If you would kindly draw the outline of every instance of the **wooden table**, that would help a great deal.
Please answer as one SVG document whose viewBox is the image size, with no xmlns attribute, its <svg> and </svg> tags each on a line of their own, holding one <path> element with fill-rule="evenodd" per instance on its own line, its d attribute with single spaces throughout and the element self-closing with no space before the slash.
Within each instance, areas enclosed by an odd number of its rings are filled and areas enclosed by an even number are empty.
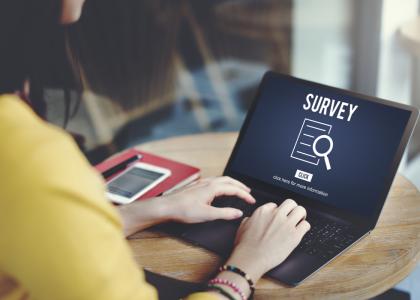
<svg viewBox="0 0 420 300">
<path fill-rule="evenodd" d="M 371 234 L 346 253 L 340 256 L 301 285 L 295 288 L 289 288 L 269 279 L 262 279 L 257 285 L 255 299 L 361 299 L 370 298 L 387 290 L 403 279 L 412 271 L 420 257 L 420 193 L 403 175 L 397 175 L 377 226 Z M 215 254 L 172 237 L 157 232 L 145 231 L 132 236 L 129 241 L 139 264 L 149 270 L 169 276 L 190 281 L 204 281 L 222 262 Z M 137 148 L 200 167 L 203 177 L 221 175 L 237 136 L 236 133 L 212 133 L 173 138 L 145 144 Z"/>
</svg>

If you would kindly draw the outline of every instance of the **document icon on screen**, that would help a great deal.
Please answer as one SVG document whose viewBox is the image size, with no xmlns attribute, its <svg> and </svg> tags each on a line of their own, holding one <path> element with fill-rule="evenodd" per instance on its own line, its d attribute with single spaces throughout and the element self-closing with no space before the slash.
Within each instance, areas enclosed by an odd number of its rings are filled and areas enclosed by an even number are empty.
<svg viewBox="0 0 420 300">
<path fill-rule="evenodd" d="M 327 170 L 331 169 L 327 155 L 331 152 L 333 145 L 332 140 L 329 136 L 332 126 L 328 124 L 320 122 L 305 118 L 302 125 L 294 146 L 291 155 L 292 158 L 306 162 L 314 165 L 318 165 L 321 157 L 325 159 L 326 163 Z M 329 139 L 330 146 L 327 153 L 320 155 L 316 149 L 317 143 L 321 139 Z"/>
</svg>

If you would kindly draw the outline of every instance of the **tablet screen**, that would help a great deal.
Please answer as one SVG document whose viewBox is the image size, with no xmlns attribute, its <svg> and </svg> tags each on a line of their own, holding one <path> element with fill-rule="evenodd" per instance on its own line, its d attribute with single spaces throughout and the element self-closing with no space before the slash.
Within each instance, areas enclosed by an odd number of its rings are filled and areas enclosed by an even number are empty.
<svg viewBox="0 0 420 300">
<path fill-rule="evenodd" d="M 158 172 L 144 169 L 142 168 L 134 167 L 129 170 L 114 180 L 108 183 L 108 191 L 114 194 L 128 198 L 130 198 L 137 194 L 152 183 L 164 174 Z"/>
</svg>

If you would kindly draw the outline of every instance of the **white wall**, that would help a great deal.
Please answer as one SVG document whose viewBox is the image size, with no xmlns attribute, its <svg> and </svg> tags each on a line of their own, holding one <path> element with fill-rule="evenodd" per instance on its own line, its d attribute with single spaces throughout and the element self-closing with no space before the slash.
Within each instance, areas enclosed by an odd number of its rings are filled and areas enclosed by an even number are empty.
<svg viewBox="0 0 420 300">
<path fill-rule="evenodd" d="M 334 86 L 346 88 L 350 87 L 352 59 L 352 32 L 353 8 L 351 0 L 294 0 L 292 32 L 292 75 L 302 78 L 316 81 Z"/>
<path fill-rule="evenodd" d="M 406 22 L 414 18 L 418 15 L 418 0 L 383 0 L 382 20 L 380 44 L 379 63 L 377 93 L 378 97 L 390 99 L 404 103 L 411 103 L 411 79 L 413 63 L 407 50 L 403 48 L 398 36 L 398 29 Z"/>
</svg>

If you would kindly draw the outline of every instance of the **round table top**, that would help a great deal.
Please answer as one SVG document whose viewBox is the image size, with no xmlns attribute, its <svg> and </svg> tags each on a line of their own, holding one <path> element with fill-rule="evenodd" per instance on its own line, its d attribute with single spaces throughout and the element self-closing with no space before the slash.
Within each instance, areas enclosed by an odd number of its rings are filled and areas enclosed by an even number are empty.
<svg viewBox="0 0 420 300">
<path fill-rule="evenodd" d="M 320 299 L 366 299 L 384 292 L 406 277 L 413 270 L 420 255 L 420 194 L 413 184 L 399 173 L 394 181 L 377 226 L 372 233 L 345 253 L 337 258 L 296 288 L 287 287 L 276 281 L 264 278 L 258 282 L 255 299 L 301 298 Z M 148 270 L 176 278 L 194 282 L 205 281 L 218 267 L 222 262 L 217 255 L 173 237 L 157 232 L 147 230 L 131 236 L 129 242 L 134 252 L 136 261 Z M 177 137 L 139 145 L 139 149 L 199 167 L 202 172 L 202 177 L 221 175 L 237 137 L 237 133 L 209 133 Z"/>
</svg>

